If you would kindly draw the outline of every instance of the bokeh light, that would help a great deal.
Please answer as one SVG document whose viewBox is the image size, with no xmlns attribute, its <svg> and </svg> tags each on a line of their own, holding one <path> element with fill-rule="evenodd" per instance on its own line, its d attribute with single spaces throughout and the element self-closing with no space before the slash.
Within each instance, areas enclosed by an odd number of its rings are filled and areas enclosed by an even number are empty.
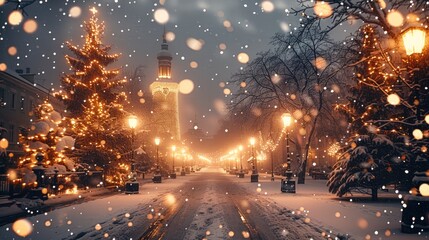
<svg viewBox="0 0 429 240">
<path fill-rule="evenodd" d="M 12 46 L 8 48 L 8 54 L 12 56 L 13 56 L 17 54 L 17 48 L 14 46 Z"/>
<path fill-rule="evenodd" d="M 266 0 L 261 3 L 261 7 L 264 11 L 265 12 L 270 12 L 274 11 L 275 6 L 274 5 L 271 1 Z"/>
<path fill-rule="evenodd" d="M 392 105 L 396 105 L 400 104 L 400 98 L 397 94 L 393 93 L 394 94 L 389 94 L 387 98 L 388 103 Z"/>
<path fill-rule="evenodd" d="M 240 53 L 237 56 L 238 61 L 241 63 L 246 64 L 248 62 L 249 62 L 250 59 L 247 53 L 242 53 L 244 52 Z"/>
<path fill-rule="evenodd" d="M 166 37 L 165 35 L 167 41 L 170 42 L 171 42 L 175 40 L 175 33 L 170 31 L 166 33 Z"/>
<path fill-rule="evenodd" d="M 392 11 L 387 14 L 387 20 L 390 25 L 394 27 L 400 27 L 402 26 L 404 22 L 404 18 L 402 14 L 398 11 Z"/>
<path fill-rule="evenodd" d="M 78 18 L 81 14 L 81 8 L 79 6 L 75 6 L 71 8 L 70 7 L 69 13 L 69 17 L 76 18 Z"/>
<path fill-rule="evenodd" d="M 102 228 L 100 224 L 96 224 L 95 226 L 95 230 L 99 231 L 99 230 L 103 229 Z"/>
<path fill-rule="evenodd" d="M 9 24 L 14 25 L 19 25 L 23 19 L 23 17 L 22 13 L 18 10 L 16 10 L 12 11 L 9 15 L 8 20 Z"/>
<path fill-rule="evenodd" d="M 26 237 L 32 233 L 33 229 L 33 227 L 30 221 L 26 219 L 20 219 L 16 221 L 15 221 L 12 226 L 12 229 L 15 233 L 16 234 L 21 237 Z"/>
<path fill-rule="evenodd" d="M 316 68 L 320 70 L 324 70 L 327 66 L 327 61 L 322 57 L 317 57 L 314 61 L 313 63 Z"/>
<path fill-rule="evenodd" d="M 166 24 L 169 20 L 169 14 L 167 10 L 163 8 L 158 8 L 154 13 L 154 17 L 155 21 L 159 23 L 160 24 Z"/>
<path fill-rule="evenodd" d="M 23 28 L 25 32 L 30 34 L 35 32 L 37 30 L 38 26 L 37 22 L 35 20 L 31 19 L 30 19 L 26 21 L 25 22 L 23 26 Z"/>
<path fill-rule="evenodd" d="M 412 133 L 413 137 L 417 140 L 419 140 L 423 139 L 423 132 L 419 129 L 414 129 Z"/>
<path fill-rule="evenodd" d="M 190 67 L 196 69 L 194 68 L 198 68 L 198 63 L 196 61 L 192 61 L 191 63 L 190 61 Z"/>
<path fill-rule="evenodd" d="M 227 47 L 225 43 L 220 43 L 219 45 L 219 49 L 224 50 L 226 50 Z"/>
<path fill-rule="evenodd" d="M 0 6 L 2 6 L 5 2 L 7 0 L 0 0 Z"/>
<path fill-rule="evenodd" d="M 231 90 L 229 88 L 225 88 L 223 91 L 224 94 L 227 95 L 231 94 Z"/>
<path fill-rule="evenodd" d="M 189 94 L 193 91 L 194 87 L 194 84 L 192 80 L 188 79 L 183 79 L 185 80 L 180 81 L 179 86 L 179 92 L 183 94 Z"/>
<path fill-rule="evenodd" d="M 325 1 L 317 1 L 314 6 L 314 11 L 317 16 L 321 18 L 326 18 L 332 15 L 333 11 L 332 8 L 329 3 L 323 2 Z"/>
<path fill-rule="evenodd" d="M 426 197 L 429 196 L 429 185 L 426 183 L 424 183 L 419 186 L 419 191 L 421 195 Z"/>
<path fill-rule="evenodd" d="M 197 51 L 201 50 L 204 44 L 204 42 L 200 40 L 193 38 L 188 38 L 186 42 L 188 47 L 193 50 L 196 51 Z"/>
<path fill-rule="evenodd" d="M 7 65 L 4 63 L 0 63 L 0 71 L 6 71 L 7 69 Z"/>
</svg>

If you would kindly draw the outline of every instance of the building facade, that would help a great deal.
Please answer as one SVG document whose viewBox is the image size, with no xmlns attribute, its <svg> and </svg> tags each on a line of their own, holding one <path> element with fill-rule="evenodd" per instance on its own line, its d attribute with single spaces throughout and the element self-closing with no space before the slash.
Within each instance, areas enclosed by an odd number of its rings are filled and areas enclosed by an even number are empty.
<svg viewBox="0 0 429 240">
<path fill-rule="evenodd" d="M 0 71 L 0 139 L 5 138 L 9 141 L 8 153 L 13 153 L 14 157 L 18 157 L 22 153 L 22 149 L 18 142 L 19 138 L 19 134 L 27 130 L 31 125 L 33 120 L 32 111 L 34 107 L 44 102 L 47 98 L 57 111 L 61 112 L 62 106 L 60 102 L 51 95 L 49 90 L 40 85 L 36 84 L 34 80 L 35 74 L 31 74 L 28 67 L 25 72 L 21 70 L 17 70 L 17 72 L 8 72 Z"/>
<path fill-rule="evenodd" d="M 178 101 L 179 87 L 178 83 L 172 80 L 172 76 L 171 67 L 172 57 L 168 50 L 168 46 L 164 32 L 163 38 L 163 42 L 161 46 L 161 51 L 159 52 L 157 57 L 158 61 L 158 73 L 157 80 L 150 85 L 150 89 L 152 96 L 154 106 L 153 111 L 154 121 L 157 127 L 157 134 L 166 137 L 170 137 L 174 141 L 180 141 L 181 137 L 180 133 L 180 129 Z"/>
</svg>

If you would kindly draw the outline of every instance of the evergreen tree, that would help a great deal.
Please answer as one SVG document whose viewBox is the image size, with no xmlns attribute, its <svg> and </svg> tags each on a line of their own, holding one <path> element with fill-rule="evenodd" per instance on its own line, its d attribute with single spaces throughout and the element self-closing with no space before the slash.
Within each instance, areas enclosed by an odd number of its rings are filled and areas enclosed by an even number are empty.
<svg viewBox="0 0 429 240">
<path fill-rule="evenodd" d="M 349 119 L 349 130 L 352 135 L 347 146 L 343 149 L 344 153 L 334 166 L 334 170 L 330 174 L 328 183 L 329 191 L 341 196 L 353 190 L 371 189 L 372 198 L 377 199 L 377 189 L 391 183 L 404 183 L 410 178 L 411 174 L 407 177 L 403 174 L 409 166 L 411 156 L 407 154 L 406 137 L 402 130 L 401 121 L 410 114 L 408 109 L 401 105 L 396 106 L 389 104 L 387 96 L 395 92 L 393 85 L 396 81 L 397 75 L 396 69 L 392 68 L 390 64 L 386 64 L 387 53 L 381 47 L 379 41 L 380 37 L 373 26 L 365 25 L 360 30 L 360 35 L 357 39 L 358 45 L 357 53 L 360 60 L 355 66 L 356 85 L 351 88 L 347 104 L 338 106 L 340 111 Z"/>
<path fill-rule="evenodd" d="M 76 139 L 76 150 L 71 154 L 79 158 L 82 163 L 89 164 L 91 168 L 104 168 L 108 176 L 106 180 L 117 182 L 112 179 L 119 179 L 121 174 L 125 173 L 128 165 L 120 159 L 123 153 L 130 151 L 130 135 L 124 128 L 126 113 L 123 108 L 123 104 L 126 103 L 126 94 L 122 90 L 126 80 L 118 78 L 119 69 L 109 70 L 105 67 L 118 60 L 119 54 L 108 54 L 111 48 L 101 43 L 104 32 L 104 23 L 99 23 L 94 10 L 89 22 L 84 23 L 86 33 L 84 45 L 80 48 L 68 42 L 67 47 L 74 53 L 75 57 L 67 55 L 66 58 L 72 70 L 71 74 L 65 74 L 62 78 L 62 89 L 57 96 L 63 101 L 69 114 L 69 121 L 73 135 Z"/>
<path fill-rule="evenodd" d="M 45 101 L 44 103 L 36 107 L 32 112 L 36 118 L 36 119 L 31 127 L 27 132 L 20 135 L 20 143 L 24 147 L 25 155 L 21 157 L 19 162 L 18 167 L 32 166 L 36 161 L 34 157 L 39 152 L 44 155 L 44 164 L 48 166 L 55 166 L 58 170 L 67 171 L 73 171 L 75 166 L 73 162 L 66 157 L 63 153 L 68 149 L 74 149 L 74 138 L 65 135 L 65 128 L 63 120 L 60 114 L 56 111 L 54 109 L 51 104 Z M 61 167 L 62 164 L 65 167 Z"/>
</svg>

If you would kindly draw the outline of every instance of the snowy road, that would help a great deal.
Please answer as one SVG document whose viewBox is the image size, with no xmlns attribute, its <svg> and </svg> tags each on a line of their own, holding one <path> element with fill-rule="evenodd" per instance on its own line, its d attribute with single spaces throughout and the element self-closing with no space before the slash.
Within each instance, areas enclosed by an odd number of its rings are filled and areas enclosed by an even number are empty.
<svg viewBox="0 0 429 240">
<path fill-rule="evenodd" d="M 27 237 L 33 239 L 52 239 L 52 235 L 57 239 L 204 239 L 323 239 L 319 229 L 274 204 L 266 198 L 243 185 L 252 185 L 255 190 L 259 184 L 239 181 L 233 176 L 226 174 L 217 168 L 210 168 L 203 171 L 184 177 L 166 180 L 161 184 L 148 183 L 141 186 L 139 195 L 116 195 L 63 208 L 27 219 L 33 226 L 32 233 Z M 12 232 L 10 224 L 0 228 L 0 239 L 21 239 Z"/>
</svg>

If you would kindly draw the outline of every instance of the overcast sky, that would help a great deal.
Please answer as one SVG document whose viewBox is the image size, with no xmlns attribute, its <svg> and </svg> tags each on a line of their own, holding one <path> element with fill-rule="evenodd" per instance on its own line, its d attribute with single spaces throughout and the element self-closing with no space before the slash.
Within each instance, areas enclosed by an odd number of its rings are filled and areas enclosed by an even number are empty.
<svg viewBox="0 0 429 240">
<path fill-rule="evenodd" d="M 163 26 L 154 20 L 154 11 L 164 7 L 169 13 L 169 20 L 166 25 L 167 31 L 173 32 L 176 38 L 168 44 L 173 55 L 173 80 L 179 82 L 184 79 L 191 79 L 196 86 L 192 93 L 180 97 L 180 113 L 182 132 L 189 128 L 196 114 L 199 125 L 211 136 L 218 128 L 218 121 L 222 116 L 217 106 L 220 101 L 227 102 L 229 98 L 224 95 L 224 89 L 229 87 L 226 83 L 235 72 L 245 65 L 237 61 L 237 54 L 243 52 L 248 54 L 251 60 L 260 52 L 268 49 L 270 38 L 277 32 L 288 31 L 297 25 L 297 17 L 287 15 L 286 10 L 297 1 L 271 0 L 273 10 L 269 12 L 262 10 L 260 1 L 231 0 L 169 0 L 161 1 L 137 0 L 133 1 L 115 0 L 83 1 L 44 0 L 25 8 L 28 14 L 24 20 L 35 19 L 38 24 L 37 32 L 30 34 L 23 31 L 23 24 L 12 26 L 7 23 L 7 17 L 14 6 L 11 3 L 1 6 L 0 18 L 2 27 L 0 31 L 0 63 L 6 63 L 9 71 L 21 68 L 31 67 L 32 72 L 39 74 L 40 84 L 58 89 L 59 81 L 62 72 L 70 72 L 64 58 L 64 54 L 72 54 L 64 46 L 64 41 L 71 41 L 75 44 L 82 44 L 84 32 L 82 26 L 83 21 L 89 19 L 90 13 L 89 9 L 95 6 L 98 10 L 97 16 L 106 23 L 104 43 L 112 45 L 112 53 L 122 53 L 121 59 L 114 65 L 130 72 L 139 65 L 144 65 L 145 80 L 148 85 L 155 80 L 157 67 L 156 55 L 160 48 Z M 195 51 L 186 44 L 189 38 L 201 39 L 205 42 L 200 51 Z M 79 7 L 82 13 L 77 17 L 69 17 L 70 11 L 73 7 Z M 11 46 L 15 46 L 18 54 L 11 56 L 7 51 Z M 189 65 L 193 60 L 199 65 L 194 69 Z M 222 51 L 219 46 L 222 42 L 227 47 Z"/>
</svg>

